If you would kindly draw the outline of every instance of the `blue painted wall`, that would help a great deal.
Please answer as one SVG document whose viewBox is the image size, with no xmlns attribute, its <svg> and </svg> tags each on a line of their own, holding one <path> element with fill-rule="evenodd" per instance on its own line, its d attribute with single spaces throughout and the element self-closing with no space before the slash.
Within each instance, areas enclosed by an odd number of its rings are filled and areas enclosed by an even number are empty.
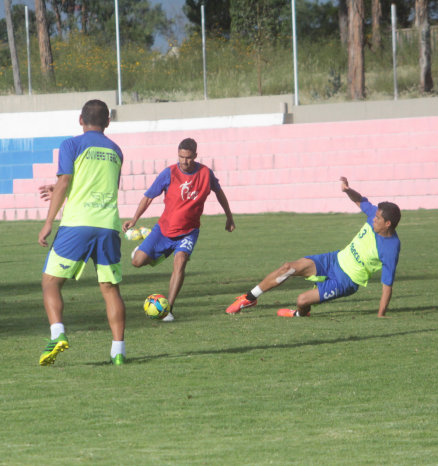
<svg viewBox="0 0 438 466">
<path fill-rule="evenodd" d="M 62 141 L 69 136 L 61 137 L 22 138 L 6 139 L 0 139 L 0 194 L 9 194 L 13 193 L 13 179 L 33 179 L 33 170 L 32 165 L 35 163 L 53 163 L 53 150 L 59 147 Z"/>
</svg>

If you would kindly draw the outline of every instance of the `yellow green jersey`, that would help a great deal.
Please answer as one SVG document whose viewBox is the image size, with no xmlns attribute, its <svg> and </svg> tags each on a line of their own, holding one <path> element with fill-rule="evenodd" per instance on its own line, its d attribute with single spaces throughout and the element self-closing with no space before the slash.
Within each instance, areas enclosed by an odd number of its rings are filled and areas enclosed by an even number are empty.
<svg viewBox="0 0 438 466">
<path fill-rule="evenodd" d="M 370 203 L 366 198 L 363 198 L 360 205 L 361 210 L 367 215 L 367 221 L 360 230 L 347 247 L 338 252 L 337 258 L 341 268 L 351 279 L 355 283 L 362 286 L 366 286 L 370 276 L 378 270 L 382 270 L 381 277 L 381 282 L 386 285 L 392 286 L 398 261 L 400 249 L 400 241 L 396 233 L 389 237 L 384 237 L 374 232 L 373 227 L 373 220 L 376 214 L 378 208 Z"/>
<path fill-rule="evenodd" d="M 57 175 L 72 175 L 67 194 L 67 201 L 62 215 L 61 226 L 88 226 L 111 229 L 121 231 L 121 224 L 118 209 L 118 192 L 121 168 L 123 156 L 119 147 L 102 133 L 97 131 L 87 131 L 82 135 L 64 140 L 60 147 Z"/>
</svg>

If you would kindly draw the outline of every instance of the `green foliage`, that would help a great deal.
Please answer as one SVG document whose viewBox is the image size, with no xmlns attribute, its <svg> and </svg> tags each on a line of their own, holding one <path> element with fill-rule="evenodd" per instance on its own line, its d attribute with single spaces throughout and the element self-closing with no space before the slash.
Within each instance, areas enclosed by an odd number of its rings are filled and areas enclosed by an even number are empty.
<svg viewBox="0 0 438 466">
<path fill-rule="evenodd" d="M 257 306 L 232 317 L 223 312 L 227 305 L 287 259 L 341 247 L 355 235 L 364 218 L 359 214 L 300 215 L 286 214 L 236 215 L 237 230 L 230 234 L 224 231 L 224 216 L 204 216 L 199 240 L 187 270 L 185 282 L 175 307 L 176 321 L 169 325 L 146 318 L 141 306 L 148 293 L 159 292 L 166 294 L 172 265 L 169 259 L 156 268 L 135 269 L 130 265 L 129 254 L 135 243 L 122 240 L 123 281 L 121 287 L 127 305 L 127 365 L 119 368 L 108 365 L 111 336 L 91 263 L 78 283 L 69 280 L 65 286 L 65 320 L 71 349 L 59 355 L 54 367 L 38 367 L 38 359 L 49 333 L 40 288 L 41 269 L 47 250 L 39 247 L 36 239 L 43 222 L 0 222 L 0 260 L 4 271 L 0 285 L 0 403 L 2 411 L 0 457 L 4 465 L 34 465 L 77 464 L 268 465 L 303 464 L 364 465 L 387 464 L 438 464 L 436 387 L 438 367 L 438 311 L 436 258 L 427 239 L 434 238 L 438 227 L 438 211 L 404 211 L 398 231 L 403 245 L 388 319 L 376 318 L 381 289 L 378 276 L 353 296 L 315 307 L 310 318 L 282 319 L 275 316 L 277 308 L 292 305 L 298 294 L 310 286 L 302 279 L 291 279 L 260 299 Z M 151 226 L 154 220 L 144 220 L 140 223 Z"/>
<path fill-rule="evenodd" d="M 121 33 L 121 41 L 124 43 L 132 42 L 146 48 L 150 48 L 154 42 L 154 36 L 158 33 L 166 33 L 169 29 L 171 22 L 166 16 L 160 4 L 152 6 L 148 0 L 124 0 L 119 3 L 119 25 Z M 105 44 L 109 41 L 113 42 L 115 35 L 115 24 L 114 7 L 113 3 L 106 0 L 97 0 L 89 3 L 89 11 L 88 30 L 91 35 L 97 33 Z"/>
<path fill-rule="evenodd" d="M 231 23 L 230 10 L 230 0 L 186 0 L 182 10 L 191 24 L 190 29 L 191 33 L 195 32 L 199 34 L 201 31 L 201 4 L 204 3 L 205 7 L 205 28 L 208 35 L 224 35 L 229 36 Z"/>
</svg>

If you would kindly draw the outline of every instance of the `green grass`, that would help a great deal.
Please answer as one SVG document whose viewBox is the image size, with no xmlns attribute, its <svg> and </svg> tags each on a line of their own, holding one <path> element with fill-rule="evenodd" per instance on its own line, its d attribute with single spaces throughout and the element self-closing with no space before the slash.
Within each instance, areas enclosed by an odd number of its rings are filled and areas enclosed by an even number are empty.
<svg viewBox="0 0 438 466">
<path fill-rule="evenodd" d="M 68 282 L 65 287 L 65 320 L 71 347 L 50 367 L 39 367 L 38 359 L 49 333 L 39 283 L 46 251 L 36 244 L 41 222 L 0 222 L 2 278 L 0 284 L 0 465 L 106 464 L 178 465 L 391 464 L 438 464 L 437 391 L 438 357 L 438 313 L 436 251 L 437 211 L 404 212 L 398 231 L 403 245 L 388 319 L 376 319 L 381 289 L 378 276 L 355 295 L 314 308 L 309 319 L 277 319 L 276 309 L 292 304 L 299 292 L 308 288 L 308 283 L 294 278 L 261 298 L 257 307 L 232 317 L 223 312 L 229 303 L 286 260 L 342 247 L 354 236 L 364 220 L 360 215 L 306 215 L 280 214 L 236 216 L 237 230 L 231 234 L 224 231 L 224 216 L 204 217 L 200 238 L 187 271 L 186 280 L 176 306 L 177 321 L 167 324 L 145 318 L 141 303 L 150 292 L 166 293 L 172 262 L 168 260 L 156 268 L 135 269 L 129 265 L 129 253 L 135 243 L 123 240 L 124 281 L 121 288 L 127 304 L 126 340 L 129 363 L 119 369 L 108 364 L 111 338 L 91 263 L 79 283 Z M 152 221 L 144 220 L 140 223 L 150 226 Z"/>
</svg>

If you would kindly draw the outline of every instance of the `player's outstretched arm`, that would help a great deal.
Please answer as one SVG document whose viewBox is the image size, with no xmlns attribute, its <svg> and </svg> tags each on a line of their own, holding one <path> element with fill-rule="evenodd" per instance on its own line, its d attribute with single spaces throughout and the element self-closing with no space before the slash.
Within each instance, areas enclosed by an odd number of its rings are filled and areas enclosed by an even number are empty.
<svg viewBox="0 0 438 466">
<path fill-rule="evenodd" d="M 379 307 L 378 316 L 379 318 L 386 317 L 386 312 L 390 302 L 392 294 L 392 286 L 387 286 L 389 285 L 382 284 L 382 293 Z"/>
<path fill-rule="evenodd" d="M 235 228 L 235 226 L 232 213 L 231 212 L 228 201 L 225 194 L 222 189 L 215 193 L 218 201 L 223 209 L 226 215 L 227 221 L 226 219 L 226 224 L 225 229 L 230 232 L 232 232 Z"/>
<path fill-rule="evenodd" d="M 138 206 L 134 216 L 132 219 L 124 222 L 122 228 L 125 233 L 128 229 L 129 229 L 135 226 L 139 218 L 140 218 L 150 205 L 153 199 L 145 196 L 144 195 Z"/>
<path fill-rule="evenodd" d="M 360 207 L 360 204 L 362 200 L 362 195 L 356 191 L 350 188 L 349 185 L 347 178 L 343 176 L 340 177 L 341 185 L 341 190 L 347 194 L 350 199 L 354 202 Z"/>
</svg>

